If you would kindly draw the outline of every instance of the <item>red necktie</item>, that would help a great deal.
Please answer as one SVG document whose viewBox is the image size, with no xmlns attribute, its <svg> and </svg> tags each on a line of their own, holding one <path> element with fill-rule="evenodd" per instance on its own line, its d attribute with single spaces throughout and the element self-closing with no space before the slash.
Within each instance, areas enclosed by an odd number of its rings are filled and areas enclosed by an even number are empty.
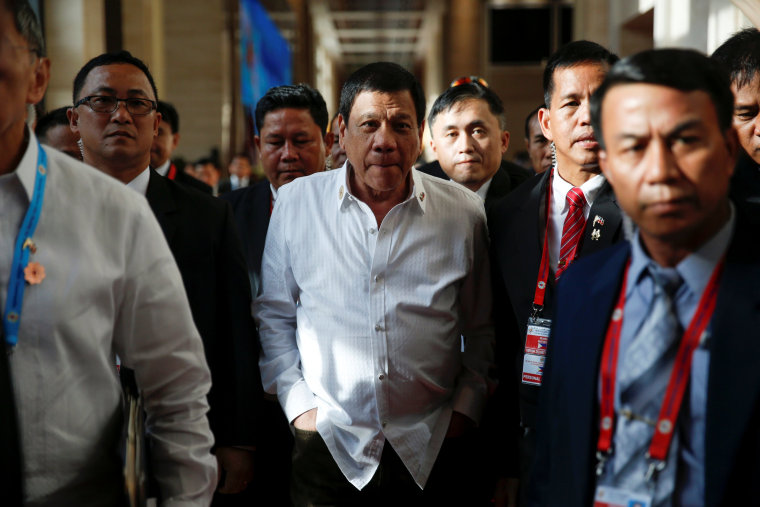
<svg viewBox="0 0 760 507">
<path fill-rule="evenodd" d="M 582 236 L 585 225 L 585 220 L 583 211 L 585 204 L 585 198 L 581 189 L 577 187 L 573 187 L 567 194 L 566 199 L 569 206 L 569 210 L 564 223 L 558 265 L 555 276 L 557 280 L 574 259 L 576 255 L 578 245 Z"/>
</svg>

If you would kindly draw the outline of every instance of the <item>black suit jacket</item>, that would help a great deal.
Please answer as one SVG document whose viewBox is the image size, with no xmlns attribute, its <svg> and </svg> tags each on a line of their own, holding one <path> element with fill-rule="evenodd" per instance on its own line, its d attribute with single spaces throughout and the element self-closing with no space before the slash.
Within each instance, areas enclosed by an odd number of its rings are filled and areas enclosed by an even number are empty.
<svg viewBox="0 0 760 507">
<path fill-rule="evenodd" d="M 618 296 L 630 247 L 627 242 L 573 264 L 563 276 L 559 287 L 557 309 L 550 341 L 539 410 L 536 457 L 531 486 L 531 505 L 552 506 L 587 506 L 593 503 L 595 452 L 598 435 L 598 379 L 602 348 L 611 313 Z M 716 307 L 710 325 L 711 331 L 705 442 L 705 506 L 757 504 L 760 492 L 760 369 L 757 365 L 760 357 L 760 249 L 757 242 L 758 226 L 739 215 L 720 284 Z"/>
<path fill-rule="evenodd" d="M 507 161 L 502 161 L 501 165 L 493 177 L 490 185 L 486 194 L 485 207 L 487 212 L 500 200 L 530 177 L 526 169 Z M 417 168 L 422 172 L 444 179 L 448 180 L 450 179 L 441 167 L 439 161 L 434 161 Z"/>
<path fill-rule="evenodd" d="M 13 391 L 6 351 L 2 350 L 0 354 L 0 468 L 0 486 L 2 490 L 3 504 L 12 507 L 21 506 L 23 502 L 22 484 L 23 480 L 22 467 Z"/>
<path fill-rule="evenodd" d="M 253 297 L 257 295 L 261 282 L 261 264 L 270 217 L 271 193 L 269 181 L 265 180 L 253 185 L 224 194 L 220 198 L 230 202 L 234 211 L 234 219 L 239 235 L 242 240 L 243 252 L 248 269 L 248 273 Z"/>
<path fill-rule="evenodd" d="M 512 382 L 518 383 L 520 398 L 520 418 L 523 426 L 534 427 L 539 387 L 521 384 L 521 376 L 525 337 L 528 319 L 531 313 L 540 263 L 546 224 L 545 209 L 546 188 L 550 171 L 533 177 L 495 206 L 488 217 L 491 245 L 494 298 L 494 316 L 497 335 L 497 363 L 502 370 L 505 380 L 512 374 Z M 578 256 L 582 257 L 601 250 L 623 238 L 621 211 L 609 183 L 605 182 L 596 197 L 590 211 Z M 555 282 L 551 273 L 547 284 L 543 314 L 544 319 L 553 315 Z M 600 231 L 599 240 L 591 237 L 594 227 Z M 593 224 L 596 215 L 604 220 L 604 225 Z"/>
<path fill-rule="evenodd" d="M 209 421 L 218 446 L 255 445 L 256 413 L 262 390 L 257 366 L 258 352 L 258 339 L 250 312 L 251 302 L 250 288 L 246 276 L 245 264 L 229 204 L 162 177 L 151 170 L 146 197 L 163 231 L 181 273 L 194 321 L 203 341 L 206 357 L 212 376 L 212 386 L 208 397 L 210 406 Z"/>
</svg>

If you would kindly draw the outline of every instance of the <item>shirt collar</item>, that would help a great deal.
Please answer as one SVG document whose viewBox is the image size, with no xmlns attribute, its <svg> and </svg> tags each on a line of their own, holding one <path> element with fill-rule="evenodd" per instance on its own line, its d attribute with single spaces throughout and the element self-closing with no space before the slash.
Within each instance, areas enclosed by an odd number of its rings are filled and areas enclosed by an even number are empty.
<svg viewBox="0 0 760 507">
<path fill-rule="evenodd" d="M 28 143 L 24 154 L 15 172 L 21 183 L 30 201 L 33 196 L 39 147 L 37 139 L 33 132 L 27 126 Z"/>
<path fill-rule="evenodd" d="M 574 186 L 565 180 L 560 176 L 559 172 L 555 167 L 552 182 L 552 189 L 553 201 L 552 206 L 556 206 L 556 209 L 563 211 L 568 207 L 566 198 L 567 194 Z M 588 206 L 592 205 L 601 188 L 606 180 L 602 174 L 598 174 L 589 179 L 580 186 Z"/>
<path fill-rule="evenodd" d="M 347 160 L 341 168 L 333 170 L 337 174 L 334 192 L 337 197 L 339 209 L 345 206 L 352 201 L 360 201 L 350 192 L 349 183 L 349 173 L 350 167 Z M 423 182 L 423 178 L 417 170 L 412 168 L 410 172 L 412 180 L 412 190 L 403 203 L 413 200 L 417 202 L 423 214 L 426 208 L 426 201 L 428 198 Z"/>
<path fill-rule="evenodd" d="M 142 195 L 146 195 L 148 185 L 150 176 L 149 168 L 147 168 L 143 171 L 131 181 L 127 183 L 127 187 L 128 187 Z"/>
<path fill-rule="evenodd" d="M 171 164 L 171 160 L 169 159 L 168 158 L 165 162 L 158 167 L 154 169 L 159 175 L 166 177 L 168 173 Z"/>
<path fill-rule="evenodd" d="M 270 189 L 272 200 L 273 205 L 275 201 L 276 201 L 278 193 L 278 191 L 270 182 Z"/>
<path fill-rule="evenodd" d="M 730 203 L 730 217 L 720 230 L 711 238 L 695 251 L 678 263 L 676 270 L 692 294 L 701 295 L 706 287 L 717 263 L 727 249 L 732 236 L 735 220 L 735 211 L 733 203 Z M 638 230 L 631 242 L 631 260 L 626 291 L 626 297 L 631 296 L 634 287 L 643 280 L 648 264 L 656 262 L 644 251 Z"/>
</svg>

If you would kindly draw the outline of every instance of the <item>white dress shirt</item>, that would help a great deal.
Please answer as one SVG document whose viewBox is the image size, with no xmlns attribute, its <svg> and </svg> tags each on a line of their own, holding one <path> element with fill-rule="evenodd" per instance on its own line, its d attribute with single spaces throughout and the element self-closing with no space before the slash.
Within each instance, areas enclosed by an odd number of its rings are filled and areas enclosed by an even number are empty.
<svg viewBox="0 0 760 507">
<path fill-rule="evenodd" d="M 150 178 L 150 171 L 148 167 L 137 176 L 134 179 L 127 183 L 127 187 L 135 191 L 141 195 L 145 196 L 146 194 Z"/>
<path fill-rule="evenodd" d="M 549 259 L 552 272 L 556 271 L 559 259 L 562 235 L 565 219 L 568 213 L 569 209 L 566 198 L 568 193 L 574 186 L 565 180 L 559 175 L 559 171 L 555 169 L 552 180 L 552 199 L 550 212 L 551 218 L 549 226 Z M 580 187 L 584 194 L 586 202 L 583 210 L 585 219 L 587 220 L 592 206 L 595 199 L 606 180 L 602 174 L 598 174 L 583 183 Z"/>
<path fill-rule="evenodd" d="M 171 159 L 167 159 L 163 164 L 153 170 L 157 171 L 156 172 L 162 176 L 166 177 L 168 173 L 169 169 L 171 165 Z"/>
<path fill-rule="evenodd" d="M 452 409 L 478 421 L 487 394 L 486 375 L 493 359 L 493 331 L 490 315 L 491 302 L 485 214 L 481 198 L 451 182 L 411 170 L 413 186 L 410 196 L 387 214 L 379 228 L 369 206 L 350 193 L 344 168 L 300 178 L 280 188 L 270 223 L 262 265 L 263 292 L 253 305 L 263 348 L 260 364 L 265 390 L 277 394 L 289 421 L 317 406 L 317 429 L 346 478 L 361 490 L 376 472 L 386 438 L 421 488 L 425 484 L 446 433 Z M 466 338 L 466 348 L 462 353 L 460 334 Z"/>
<path fill-rule="evenodd" d="M 213 442 L 206 417 L 210 377 L 200 338 L 194 326 L 179 272 L 161 230 L 144 198 L 125 188 L 122 183 L 54 150 L 46 149 L 48 160 L 47 180 L 41 216 L 33 238 L 37 250 L 29 260 L 42 264 L 47 275 L 40 284 L 25 287 L 18 343 L 9 358 L 17 405 L 24 469 L 26 502 L 30 504 L 91 506 L 116 505 L 122 493 L 124 480 L 118 446 L 122 423 L 122 393 L 115 367 L 115 353 L 121 357 L 123 364 L 135 370 L 137 382 L 145 397 L 146 430 L 152 437 L 153 473 L 158 482 L 165 505 L 208 505 L 216 483 L 216 463 L 209 450 Z M 33 193 L 38 148 L 34 134 L 15 172 L 0 176 L 0 199 L 4 205 L 0 220 L 0 304 L 4 309 L 15 239 Z"/>
</svg>

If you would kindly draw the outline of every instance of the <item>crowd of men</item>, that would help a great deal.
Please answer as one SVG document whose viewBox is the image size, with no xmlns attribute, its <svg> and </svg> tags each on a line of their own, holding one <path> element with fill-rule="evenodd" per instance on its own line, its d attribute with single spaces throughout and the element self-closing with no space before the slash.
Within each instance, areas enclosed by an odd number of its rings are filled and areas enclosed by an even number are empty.
<svg viewBox="0 0 760 507">
<path fill-rule="evenodd" d="M 423 91 L 415 75 L 389 61 L 363 66 L 348 77 L 332 120 L 320 92 L 304 84 L 272 87 L 256 105 L 254 142 L 267 180 L 251 183 L 251 159 L 235 155 L 225 180 L 211 162 L 201 164 L 206 184 L 178 169 L 171 157 L 179 143 L 179 113 L 160 98 L 148 66 L 126 51 L 102 54 L 87 62 L 73 79 L 72 104 L 33 121 L 32 107 L 44 97 L 51 69 L 38 23 L 26 0 L 0 0 L 0 189 L 0 298 L 6 354 L 0 354 L 0 481 L 5 505 L 120 505 L 145 499 L 125 485 L 123 384 L 133 376 L 142 404 L 151 495 L 162 505 L 283 505 L 640 506 L 753 504 L 760 494 L 760 340 L 760 250 L 760 32 L 749 28 L 728 39 L 711 57 L 686 49 L 652 49 L 621 59 L 593 41 L 572 41 L 549 58 L 543 76 L 544 102 L 525 118 L 525 143 L 534 172 L 502 160 L 510 141 L 504 104 L 480 77 L 459 78 L 435 100 L 427 115 Z M 427 127 L 436 161 L 416 169 Z"/>
</svg>

